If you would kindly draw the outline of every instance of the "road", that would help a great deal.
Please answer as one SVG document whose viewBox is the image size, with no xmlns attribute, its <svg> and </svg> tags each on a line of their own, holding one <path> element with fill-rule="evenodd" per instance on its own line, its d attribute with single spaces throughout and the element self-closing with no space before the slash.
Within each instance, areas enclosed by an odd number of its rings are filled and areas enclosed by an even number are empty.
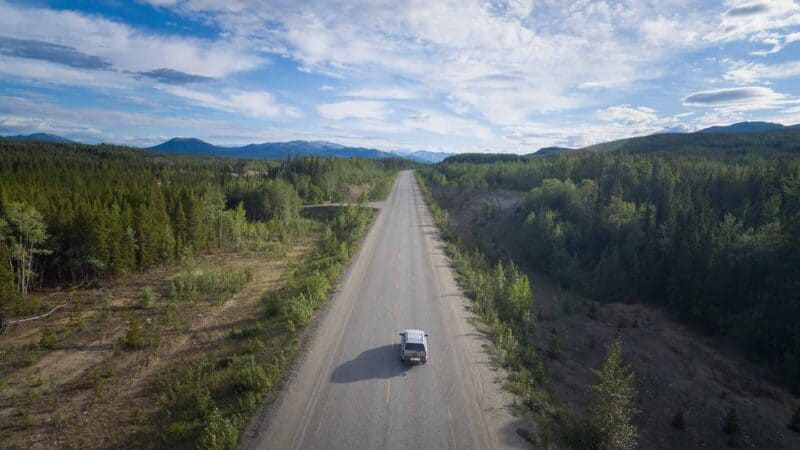
<svg viewBox="0 0 800 450">
<path fill-rule="evenodd" d="M 449 263 L 442 251 L 439 236 L 411 171 L 400 172 L 389 196 L 382 206 L 358 253 L 343 277 L 340 289 L 333 297 L 291 379 L 267 414 L 254 424 L 242 447 L 255 449 L 445 449 L 527 448 L 527 444 L 516 433 L 518 422 L 510 413 L 510 395 L 501 389 L 484 348 L 485 339 L 468 322 L 470 314 L 454 280 Z M 425 366 L 406 366 L 399 359 L 399 331 L 405 328 L 421 328 L 429 333 L 430 359 Z"/>
</svg>

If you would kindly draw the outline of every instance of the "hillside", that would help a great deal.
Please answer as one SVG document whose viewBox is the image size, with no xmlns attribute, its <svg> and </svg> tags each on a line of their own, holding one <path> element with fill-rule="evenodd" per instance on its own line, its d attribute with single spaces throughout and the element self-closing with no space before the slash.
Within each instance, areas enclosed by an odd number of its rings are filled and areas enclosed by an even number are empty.
<svg viewBox="0 0 800 450">
<path fill-rule="evenodd" d="M 784 125 L 770 122 L 741 122 L 726 126 L 714 126 L 697 131 L 699 133 L 736 133 L 759 132 L 780 130 L 786 128 Z"/>
<path fill-rule="evenodd" d="M 742 153 L 755 150 L 774 154 L 783 153 L 800 153 L 800 128 L 786 127 L 778 130 L 759 132 L 728 133 L 702 132 L 687 134 L 662 134 L 624 139 L 588 146 L 575 152 L 612 152 L 643 153 L 678 152 L 682 153 L 705 152 Z"/>
</svg>

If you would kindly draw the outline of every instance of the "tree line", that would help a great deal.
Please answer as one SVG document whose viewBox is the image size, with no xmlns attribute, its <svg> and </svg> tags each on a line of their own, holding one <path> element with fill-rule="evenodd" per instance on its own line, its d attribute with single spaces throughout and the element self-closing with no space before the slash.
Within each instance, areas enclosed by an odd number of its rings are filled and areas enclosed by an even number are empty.
<svg viewBox="0 0 800 450">
<path fill-rule="evenodd" d="M 302 229 L 303 221 L 299 219 L 299 206 L 304 203 L 342 200 L 353 185 L 367 189 L 385 184 L 402 162 L 394 160 L 374 161 L 370 160 L 305 157 L 279 161 L 169 156 L 122 147 L 0 141 L 0 313 L 25 295 L 31 286 L 71 283 L 118 276 L 167 264 L 185 255 L 225 248 L 267 249 Z"/>
<path fill-rule="evenodd" d="M 679 151 L 593 151 L 505 162 L 446 162 L 426 171 L 427 178 L 434 184 L 462 189 L 509 189 L 527 191 L 517 216 L 519 232 L 514 237 L 523 258 L 567 286 L 612 300 L 637 301 L 641 299 L 664 304 L 684 319 L 714 332 L 739 338 L 750 350 L 784 371 L 791 383 L 800 390 L 800 159 L 782 144 L 773 150 L 756 136 L 730 151 L 716 147 Z"/>
</svg>

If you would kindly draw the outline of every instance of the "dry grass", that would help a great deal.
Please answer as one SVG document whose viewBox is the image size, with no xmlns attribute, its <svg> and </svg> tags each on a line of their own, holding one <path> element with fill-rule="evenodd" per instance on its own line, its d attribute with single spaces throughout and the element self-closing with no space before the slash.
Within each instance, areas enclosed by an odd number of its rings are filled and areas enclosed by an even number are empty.
<svg viewBox="0 0 800 450">
<path fill-rule="evenodd" d="M 91 448 L 125 447 L 137 434 L 147 429 L 159 399 L 159 384 L 170 370 L 192 363 L 203 355 L 225 355 L 237 342 L 229 337 L 233 331 L 255 326 L 262 312 L 261 299 L 264 294 L 281 286 L 288 263 L 299 259 L 311 249 L 313 243 L 310 239 L 297 245 L 286 255 L 243 255 L 232 253 L 209 255 L 198 258 L 196 270 L 236 271 L 249 270 L 253 277 L 240 291 L 221 302 L 199 299 L 190 302 L 170 303 L 170 281 L 182 271 L 176 267 L 166 268 L 104 284 L 96 288 L 38 293 L 45 304 L 68 303 L 68 307 L 47 319 L 12 328 L 0 338 L 0 438 L 3 448 L 58 447 Z M 124 343 L 131 330 L 131 318 L 138 324 L 137 332 L 149 344 L 130 350 Z M 143 300 L 142 292 L 149 287 L 155 295 L 155 302 Z M 44 329 L 50 330 L 45 340 L 48 345 L 41 345 Z"/>
</svg>

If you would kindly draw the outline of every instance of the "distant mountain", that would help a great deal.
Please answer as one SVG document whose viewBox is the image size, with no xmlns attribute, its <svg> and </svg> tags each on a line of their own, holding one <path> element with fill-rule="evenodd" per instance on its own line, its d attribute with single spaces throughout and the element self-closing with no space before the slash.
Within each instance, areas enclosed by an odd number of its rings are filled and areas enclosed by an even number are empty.
<svg viewBox="0 0 800 450">
<path fill-rule="evenodd" d="M 453 153 L 424 151 L 404 152 L 397 151 L 391 152 L 395 155 L 402 158 L 409 159 L 416 162 L 428 164 L 434 164 L 439 162 L 448 157 L 453 156 Z"/>
<path fill-rule="evenodd" d="M 220 151 L 222 148 L 195 138 L 180 138 L 176 137 L 158 145 L 148 148 L 150 150 L 166 153 L 181 153 L 204 154 L 214 154 Z"/>
<path fill-rule="evenodd" d="M 76 142 L 63 137 L 51 134 L 45 133 L 35 133 L 27 135 L 22 135 L 6 136 L 1 138 L 3 139 L 15 141 L 35 141 L 39 142 L 62 143 L 76 143 Z"/>
<path fill-rule="evenodd" d="M 768 122 L 762 122 L 755 121 L 751 122 L 741 122 L 726 126 L 714 126 L 697 131 L 697 133 L 741 133 L 762 132 L 780 130 L 786 128 L 788 128 L 781 124 Z"/>
<path fill-rule="evenodd" d="M 378 159 L 398 157 L 424 163 L 434 163 L 452 155 L 448 153 L 424 151 L 406 152 L 395 151 L 389 152 L 370 148 L 358 147 L 350 147 L 324 141 L 296 141 L 252 144 L 236 147 L 217 146 L 195 138 L 173 138 L 161 144 L 146 149 L 148 150 L 167 153 L 183 153 L 205 155 L 225 156 L 243 158 L 283 159 L 289 156 L 323 156 L 348 158 L 355 157 Z"/>
<path fill-rule="evenodd" d="M 281 159 L 291 156 L 309 156 L 313 155 L 337 157 L 358 157 L 376 159 L 395 157 L 393 154 L 374 149 L 355 147 L 348 147 L 333 143 L 322 141 L 296 141 L 254 144 L 236 147 L 217 146 L 195 138 L 174 138 L 160 144 L 146 149 L 166 153 L 183 153 L 248 158 Z"/>
</svg>

